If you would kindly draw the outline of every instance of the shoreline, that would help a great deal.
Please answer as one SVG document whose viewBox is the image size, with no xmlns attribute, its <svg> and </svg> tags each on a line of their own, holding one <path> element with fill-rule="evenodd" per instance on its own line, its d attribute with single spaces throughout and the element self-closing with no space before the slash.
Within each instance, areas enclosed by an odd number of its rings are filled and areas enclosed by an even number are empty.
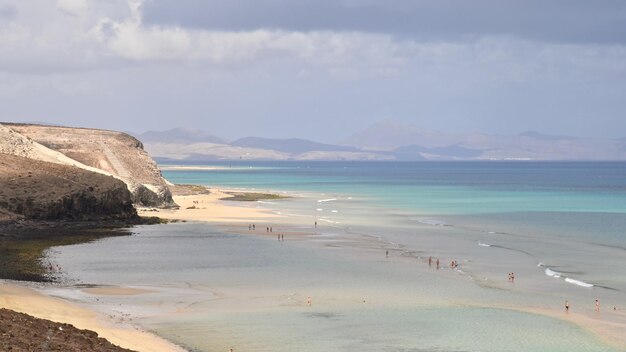
<svg viewBox="0 0 626 352">
<path fill-rule="evenodd" d="M 241 192 L 241 190 L 217 190 L 210 187 L 211 195 L 202 195 L 186 196 L 182 198 L 175 197 L 181 206 L 180 210 L 171 212 L 167 209 L 164 217 L 162 211 L 157 212 L 155 216 L 185 221 L 197 221 L 215 224 L 230 231 L 226 232 L 242 235 L 250 235 L 273 239 L 275 235 L 262 232 L 247 232 L 242 226 L 246 223 L 254 222 L 267 223 L 271 221 L 275 226 L 288 228 L 294 226 L 287 221 L 287 217 L 274 214 L 267 210 L 247 207 L 230 204 L 226 201 L 219 203 L 222 198 L 228 197 L 228 192 Z M 611 347 L 622 349 L 626 349 L 626 336 L 620 333 L 622 329 L 626 329 L 626 323 L 619 323 L 614 321 L 602 320 L 585 313 L 565 313 L 558 309 L 546 307 L 538 307 L 508 304 L 481 304 L 466 302 L 463 305 L 481 308 L 491 308 L 522 312 L 555 319 L 573 324 L 589 332 Z M 208 201 L 212 209 L 218 208 L 217 212 L 199 214 L 192 212 L 187 212 L 179 200 L 186 205 L 193 204 L 193 200 Z M 626 315 L 622 310 L 609 312 L 606 306 L 606 314 L 617 314 L 620 319 L 626 322 Z M 239 216 L 233 213 L 245 208 L 245 215 Z M 299 229 L 299 235 L 313 234 Z M 245 191 L 251 193 L 264 193 L 259 191 Z M 297 234 L 290 231 L 290 235 Z"/>
<path fill-rule="evenodd" d="M 0 280 L 0 307 L 27 314 L 37 318 L 49 320 L 54 322 L 71 324 L 77 328 L 90 330 L 95 332 L 101 337 L 118 346 L 137 351 L 161 351 L 182 352 L 186 350 L 150 332 L 140 330 L 137 326 L 123 325 L 107 320 L 95 311 L 75 304 L 67 300 L 44 294 L 37 290 L 22 283 Z"/>
<path fill-rule="evenodd" d="M 95 309 L 47 294 L 35 286 L 43 285 L 43 281 L 16 281 L 0 278 L 0 307 L 39 318 L 59 323 L 70 324 L 78 328 L 94 331 L 101 337 L 118 346 L 138 351 L 164 351 L 179 352 L 187 350 L 157 335 L 140 329 L 137 325 L 121 324 L 105 317 Z M 161 209 L 154 211 L 150 208 L 138 208 L 141 217 L 132 222 L 122 222 L 118 221 L 73 223 L 69 222 L 28 222 L 20 225 L 2 224 L 4 228 L 18 230 L 22 233 L 32 233 L 46 229 L 62 229 L 67 230 L 111 228 L 115 230 L 126 229 L 130 225 L 157 224 L 161 222 L 158 218 L 170 221 L 202 221 L 214 223 L 241 223 L 250 220 L 262 223 L 280 217 L 264 210 L 239 205 L 238 201 L 225 201 L 226 204 L 217 204 L 220 200 L 232 197 L 234 194 L 212 189 L 210 194 L 181 195 L 173 197 L 181 209 Z M 96 295 L 120 296 L 139 295 L 150 291 L 125 287 L 104 287 L 99 286 L 80 289 L 86 293 Z M 52 245 L 62 245 L 63 243 L 52 243 Z M 97 237 L 110 237 L 110 234 Z"/>
<path fill-rule="evenodd" d="M 225 228 L 227 233 L 273 238 L 275 234 L 267 234 L 263 231 L 249 232 L 245 230 L 246 224 L 253 223 L 265 224 L 271 223 L 276 227 L 291 229 L 290 236 L 297 235 L 294 226 L 288 222 L 288 217 L 276 214 L 268 210 L 252 207 L 256 202 L 245 203 L 221 200 L 228 197 L 231 190 L 221 190 L 211 189 L 211 194 L 183 195 L 174 197 L 181 209 L 162 209 L 155 211 L 147 208 L 138 210 L 140 214 L 154 216 L 173 221 L 207 222 Z M 502 309 L 533 314 L 556 319 L 573 324 L 591 333 L 609 346 L 616 348 L 626 348 L 626 338 L 619 333 L 626 325 L 596 319 L 584 313 L 571 313 L 565 316 L 565 313 L 553 308 L 496 304 L 489 305 L 472 302 L 459 303 L 466 306 Z M 156 350 L 175 351 L 185 350 L 162 338 L 147 332 L 139 332 L 131 328 L 127 329 L 114 322 L 106 322 L 94 309 L 74 307 L 80 311 L 79 316 L 87 315 L 89 324 L 80 326 L 71 321 L 63 321 L 79 327 L 93 330 L 113 343 L 127 348 L 136 349 L 138 347 L 128 347 L 119 343 L 130 343 L 144 339 L 150 343 L 166 343 Z M 102 295 L 125 295 L 142 294 L 141 290 L 125 287 L 96 287 L 82 290 L 88 293 Z M 74 305 L 66 300 L 44 295 L 38 292 L 27 293 L 25 300 L 40 295 L 35 300 L 47 300 L 57 308 L 57 299 L 67 305 Z M 5 292 L 17 289 L 33 290 L 24 287 L 0 280 L 0 297 L 5 296 Z M 26 309 L 25 313 L 52 320 L 46 316 L 39 316 L 31 313 L 28 309 L 38 309 L 25 302 L 15 306 L 21 309 Z M 306 235 L 312 235 L 313 233 L 299 229 L 298 239 L 306 241 Z M 0 307 L 7 303 L 0 299 Z M 624 314 L 620 311 L 620 318 L 625 319 Z M 61 311 L 53 314 L 64 316 Z M 62 318 L 71 318 L 70 313 Z M 77 324 L 84 324 L 79 319 Z M 109 327 L 109 323 L 115 327 Z"/>
</svg>

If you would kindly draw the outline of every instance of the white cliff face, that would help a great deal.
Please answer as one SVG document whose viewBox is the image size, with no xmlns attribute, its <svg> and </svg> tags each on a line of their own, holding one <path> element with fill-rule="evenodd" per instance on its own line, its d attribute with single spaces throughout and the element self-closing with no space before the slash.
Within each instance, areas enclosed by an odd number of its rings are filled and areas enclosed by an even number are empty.
<svg viewBox="0 0 626 352">
<path fill-rule="evenodd" d="M 59 152 L 46 147 L 19 133 L 10 128 L 0 124 L 0 154 L 8 154 L 25 157 L 37 160 L 55 163 L 65 165 L 71 165 L 86 170 L 109 176 L 114 176 L 109 173 L 100 169 L 85 165 Z"/>
</svg>

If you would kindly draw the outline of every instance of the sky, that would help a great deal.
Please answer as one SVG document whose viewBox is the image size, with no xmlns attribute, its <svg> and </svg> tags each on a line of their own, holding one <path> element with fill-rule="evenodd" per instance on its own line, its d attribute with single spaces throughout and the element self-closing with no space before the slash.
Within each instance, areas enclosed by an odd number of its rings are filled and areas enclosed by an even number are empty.
<svg viewBox="0 0 626 352">
<path fill-rule="evenodd" d="M 509 135 L 531 130 L 549 134 L 599 138 L 626 137 L 626 1 L 538 0 L 434 0 L 0 0 L 0 121 L 39 122 L 137 132 L 178 128 L 200 129 L 227 139 L 254 136 L 278 138 L 300 137 L 333 144 L 378 121 L 391 120 L 429 130 L 452 132 L 480 132 Z"/>
</svg>

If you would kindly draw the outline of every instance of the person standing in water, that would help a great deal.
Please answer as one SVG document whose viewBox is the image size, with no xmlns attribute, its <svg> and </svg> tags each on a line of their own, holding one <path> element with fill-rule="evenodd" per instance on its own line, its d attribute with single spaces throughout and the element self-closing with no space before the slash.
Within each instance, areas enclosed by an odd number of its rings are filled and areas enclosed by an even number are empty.
<svg viewBox="0 0 626 352">
<path fill-rule="evenodd" d="M 565 311 L 568 312 L 569 312 L 569 303 L 567 299 L 565 301 Z"/>
<path fill-rule="evenodd" d="M 598 312 L 600 311 L 600 304 L 598 299 L 596 299 L 595 302 L 595 311 Z"/>
</svg>

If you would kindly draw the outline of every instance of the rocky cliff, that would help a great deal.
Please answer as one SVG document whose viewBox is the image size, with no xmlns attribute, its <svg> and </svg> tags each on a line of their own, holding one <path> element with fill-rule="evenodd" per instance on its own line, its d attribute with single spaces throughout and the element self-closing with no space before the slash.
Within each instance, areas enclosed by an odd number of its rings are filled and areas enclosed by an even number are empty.
<svg viewBox="0 0 626 352">
<path fill-rule="evenodd" d="M 105 220 L 132 220 L 138 217 L 132 203 L 131 194 L 128 190 L 125 183 L 113 177 L 99 174 L 73 166 L 41 161 L 23 157 L 6 154 L 0 154 L 0 211 L 0 219 L 7 220 L 27 219 L 32 220 L 78 220 L 82 221 Z"/>
<path fill-rule="evenodd" d="M 160 207 L 175 207 L 167 182 L 162 176 L 156 164 L 145 151 L 141 142 L 133 137 L 121 132 L 92 129 L 24 124 L 3 123 L 0 127 L 0 152 L 66 165 L 73 165 L 77 167 L 106 175 L 110 175 L 124 182 L 131 192 L 133 203 L 143 206 Z"/>
</svg>

